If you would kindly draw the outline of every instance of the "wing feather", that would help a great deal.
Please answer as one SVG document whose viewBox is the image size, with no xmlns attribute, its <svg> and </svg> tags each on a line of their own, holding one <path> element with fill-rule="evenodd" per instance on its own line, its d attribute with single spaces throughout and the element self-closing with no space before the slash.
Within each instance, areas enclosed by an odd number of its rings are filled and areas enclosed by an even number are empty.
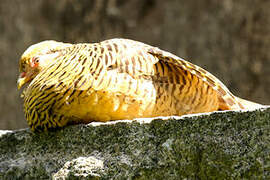
<svg viewBox="0 0 270 180">
<path fill-rule="evenodd" d="M 168 63 L 181 68 L 191 73 L 201 79 L 219 93 L 220 97 L 220 109 L 224 110 L 227 109 L 243 109 L 244 107 L 228 89 L 222 82 L 213 75 L 202 68 L 187 61 L 168 52 L 161 50 L 158 48 L 152 48 L 148 50 L 148 52 L 159 59 L 160 61 Z"/>
</svg>

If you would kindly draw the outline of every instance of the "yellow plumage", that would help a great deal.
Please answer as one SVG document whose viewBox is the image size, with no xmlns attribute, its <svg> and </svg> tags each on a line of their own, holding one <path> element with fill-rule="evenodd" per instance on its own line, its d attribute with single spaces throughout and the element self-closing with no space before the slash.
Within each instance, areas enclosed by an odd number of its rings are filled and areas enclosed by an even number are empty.
<svg viewBox="0 0 270 180">
<path fill-rule="evenodd" d="M 85 123 L 93 121 L 108 121 L 122 119 L 130 119 L 134 118 L 176 115 L 180 115 L 192 113 L 209 112 L 217 110 L 244 109 L 247 104 L 253 106 L 258 106 L 260 105 L 239 99 L 231 94 L 227 88 L 216 78 L 205 70 L 182 59 L 172 54 L 154 47 L 135 41 L 124 39 L 112 39 L 103 42 L 90 44 L 71 44 L 52 41 L 45 41 L 30 47 L 26 51 L 22 56 L 20 62 L 20 68 L 21 76 L 18 81 L 18 86 L 20 87 L 27 82 L 30 82 L 29 86 L 24 90 L 24 109 L 27 121 L 32 130 L 46 130 L 51 128 L 62 127 L 68 124 Z"/>
</svg>

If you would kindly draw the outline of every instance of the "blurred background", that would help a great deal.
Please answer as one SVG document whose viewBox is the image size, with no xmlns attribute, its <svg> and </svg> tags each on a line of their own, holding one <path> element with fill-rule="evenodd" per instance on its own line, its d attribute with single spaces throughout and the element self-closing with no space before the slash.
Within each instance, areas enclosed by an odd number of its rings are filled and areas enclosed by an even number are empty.
<svg viewBox="0 0 270 180">
<path fill-rule="evenodd" d="M 141 41 L 171 52 L 210 71 L 229 87 L 235 95 L 264 104 L 270 104 L 270 4 L 270 0 L 247 0 L 243 1 L 225 0 L 134 0 L 82 0 L 78 1 L 70 0 L 1 0 L 0 5 L 0 123 L 0 129 L 17 129 L 27 127 L 26 121 L 23 114 L 23 104 L 16 86 L 16 82 L 18 75 L 18 61 L 21 55 L 30 45 L 46 39 L 52 39 L 60 41 L 77 43 L 82 42 L 96 42 L 117 37 L 128 38 Z"/>
</svg>

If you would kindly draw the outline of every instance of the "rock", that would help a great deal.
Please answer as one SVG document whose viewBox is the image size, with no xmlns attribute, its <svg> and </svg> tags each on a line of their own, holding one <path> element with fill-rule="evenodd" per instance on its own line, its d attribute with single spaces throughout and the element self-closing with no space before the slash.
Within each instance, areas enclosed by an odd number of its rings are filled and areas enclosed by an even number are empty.
<svg viewBox="0 0 270 180">
<path fill-rule="evenodd" d="M 178 117 L 162 117 L 143 119 L 117 121 L 106 123 L 91 123 L 87 125 L 79 125 L 71 126 L 51 132 L 34 134 L 28 129 L 13 131 L 0 131 L 0 179 L 121 179 L 207 179 L 270 179 L 270 106 L 252 111 L 238 112 L 232 111 L 201 114 Z"/>
</svg>

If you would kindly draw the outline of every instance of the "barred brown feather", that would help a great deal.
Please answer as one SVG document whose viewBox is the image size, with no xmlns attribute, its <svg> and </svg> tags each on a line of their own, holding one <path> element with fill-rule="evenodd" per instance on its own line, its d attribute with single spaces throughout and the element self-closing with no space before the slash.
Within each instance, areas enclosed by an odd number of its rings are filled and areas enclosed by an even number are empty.
<svg viewBox="0 0 270 180">
<path fill-rule="evenodd" d="M 24 109 L 27 121 L 32 130 L 46 130 L 52 128 L 61 127 L 68 124 L 85 123 L 93 121 L 108 121 L 120 119 L 129 119 L 143 117 L 178 115 L 194 113 L 207 112 L 218 110 L 245 109 L 244 101 L 236 97 L 228 90 L 224 84 L 211 74 L 203 69 L 180 58 L 170 53 L 140 42 L 124 39 L 111 39 L 99 43 L 87 44 L 73 44 L 53 42 L 48 43 L 44 42 L 36 45 L 25 52 L 20 61 L 21 72 L 28 71 L 24 66 L 30 63 L 28 59 L 37 58 L 46 63 L 33 73 L 29 85 L 24 91 Z"/>
</svg>

